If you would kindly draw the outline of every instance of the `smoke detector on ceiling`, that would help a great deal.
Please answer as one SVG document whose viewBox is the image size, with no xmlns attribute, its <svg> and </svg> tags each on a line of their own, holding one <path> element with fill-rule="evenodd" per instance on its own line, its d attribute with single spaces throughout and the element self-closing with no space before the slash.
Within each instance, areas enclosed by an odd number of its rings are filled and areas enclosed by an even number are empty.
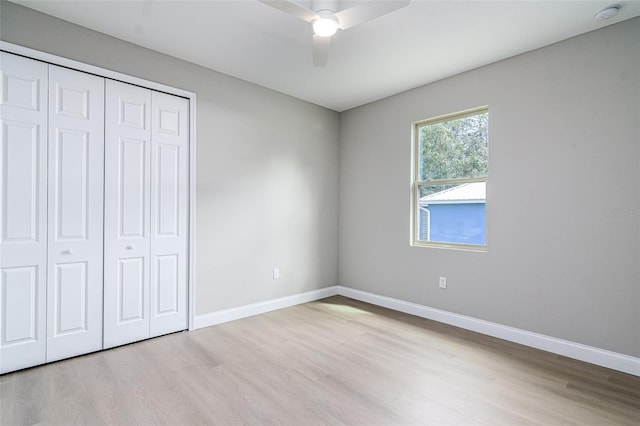
<svg viewBox="0 0 640 426">
<path fill-rule="evenodd" d="M 618 12 L 621 6 L 617 4 L 613 4 L 597 12 L 594 16 L 594 20 L 598 21 L 602 21 L 607 20 L 615 16 Z"/>
</svg>

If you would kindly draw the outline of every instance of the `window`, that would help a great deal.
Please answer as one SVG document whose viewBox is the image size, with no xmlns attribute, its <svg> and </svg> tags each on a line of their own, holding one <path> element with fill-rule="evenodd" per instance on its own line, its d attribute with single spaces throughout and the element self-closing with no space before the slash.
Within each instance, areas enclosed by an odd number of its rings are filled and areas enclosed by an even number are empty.
<svg viewBox="0 0 640 426">
<path fill-rule="evenodd" d="M 453 247 L 475 249 L 485 249 L 487 245 L 486 226 L 486 184 L 488 173 L 488 107 L 482 107 L 414 123 L 413 158 L 412 244 L 422 246 Z"/>
</svg>

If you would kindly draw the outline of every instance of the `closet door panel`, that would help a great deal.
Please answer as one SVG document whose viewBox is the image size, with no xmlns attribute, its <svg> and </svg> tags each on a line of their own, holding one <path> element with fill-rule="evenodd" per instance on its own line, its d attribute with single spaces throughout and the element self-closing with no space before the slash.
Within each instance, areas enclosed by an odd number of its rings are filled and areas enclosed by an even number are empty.
<svg viewBox="0 0 640 426">
<path fill-rule="evenodd" d="M 119 323 L 135 322 L 145 320 L 145 296 L 148 296 L 145 291 L 145 259 L 141 257 L 139 258 L 132 258 L 120 259 L 119 263 L 118 280 L 117 288 L 118 292 L 118 300 L 119 310 L 117 315 L 117 319 Z"/>
<path fill-rule="evenodd" d="M 118 238 L 143 239 L 147 237 L 146 227 L 149 223 L 146 215 L 149 204 L 145 202 L 148 195 L 147 158 L 148 140 L 120 138 L 118 142 L 119 148 L 118 156 L 120 175 L 117 189 L 120 195 L 118 210 L 119 231 L 118 229 Z"/>
<path fill-rule="evenodd" d="M 151 168 L 152 177 L 151 198 L 151 336 L 187 329 L 187 243 L 188 221 L 188 103 L 187 99 L 156 92 L 152 93 L 152 135 Z"/>
<path fill-rule="evenodd" d="M 105 257 L 104 344 L 105 348 L 149 338 L 150 223 L 150 183 L 151 91 L 136 86 L 108 80 L 106 94 L 105 155 Z"/>
<path fill-rule="evenodd" d="M 55 66 L 49 66 L 49 151 L 48 232 L 49 236 L 47 310 L 47 362 L 102 349 L 103 263 L 103 189 L 104 167 L 104 78 Z"/>
<path fill-rule="evenodd" d="M 11 371 L 45 362 L 46 346 L 46 300 L 47 218 L 46 213 L 47 177 L 46 173 L 47 145 L 47 64 L 2 52 L 0 56 L 0 294 L 0 373 Z"/>
<path fill-rule="evenodd" d="M 2 166 L 3 170 L 2 205 L 2 232 L 3 256 L 22 258 L 33 250 L 39 248 L 46 243 L 45 221 L 47 212 L 43 212 L 39 209 L 47 205 L 41 197 L 40 191 L 46 188 L 46 172 L 41 169 L 42 163 L 46 158 L 46 136 L 42 138 L 41 126 L 36 123 L 21 122 L 3 119 L 2 124 Z"/>
</svg>

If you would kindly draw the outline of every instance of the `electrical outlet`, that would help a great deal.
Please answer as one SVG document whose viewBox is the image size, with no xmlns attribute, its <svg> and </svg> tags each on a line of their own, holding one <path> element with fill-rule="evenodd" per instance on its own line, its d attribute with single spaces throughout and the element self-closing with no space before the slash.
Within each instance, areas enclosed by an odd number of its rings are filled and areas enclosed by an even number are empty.
<svg viewBox="0 0 640 426">
<path fill-rule="evenodd" d="M 280 275 L 280 273 L 279 268 L 274 268 L 273 271 L 273 278 L 274 280 L 279 279 Z"/>
<path fill-rule="evenodd" d="M 447 285 L 446 281 L 446 277 L 442 276 L 440 276 L 439 279 L 439 287 L 443 289 L 446 289 Z"/>
</svg>

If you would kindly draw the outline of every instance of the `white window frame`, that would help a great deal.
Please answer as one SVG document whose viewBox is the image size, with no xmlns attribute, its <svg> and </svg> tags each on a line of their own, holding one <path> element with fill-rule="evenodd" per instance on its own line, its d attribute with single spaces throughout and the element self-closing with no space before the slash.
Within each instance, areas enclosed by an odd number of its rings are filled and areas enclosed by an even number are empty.
<svg viewBox="0 0 640 426">
<path fill-rule="evenodd" d="M 488 195 L 485 196 L 485 244 L 481 245 L 450 242 L 439 242 L 420 240 L 420 226 L 419 222 L 420 216 L 420 187 L 424 186 L 458 184 L 481 182 L 487 184 L 488 174 L 481 177 L 446 179 L 420 180 L 420 156 L 419 129 L 422 127 L 488 112 L 490 108 L 487 105 L 443 115 L 412 123 L 412 162 L 411 215 L 410 246 L 456 249 L 486 252 L 488 247 L 488 239 L 489 235 L 488 228 Z"/>
</svg>

